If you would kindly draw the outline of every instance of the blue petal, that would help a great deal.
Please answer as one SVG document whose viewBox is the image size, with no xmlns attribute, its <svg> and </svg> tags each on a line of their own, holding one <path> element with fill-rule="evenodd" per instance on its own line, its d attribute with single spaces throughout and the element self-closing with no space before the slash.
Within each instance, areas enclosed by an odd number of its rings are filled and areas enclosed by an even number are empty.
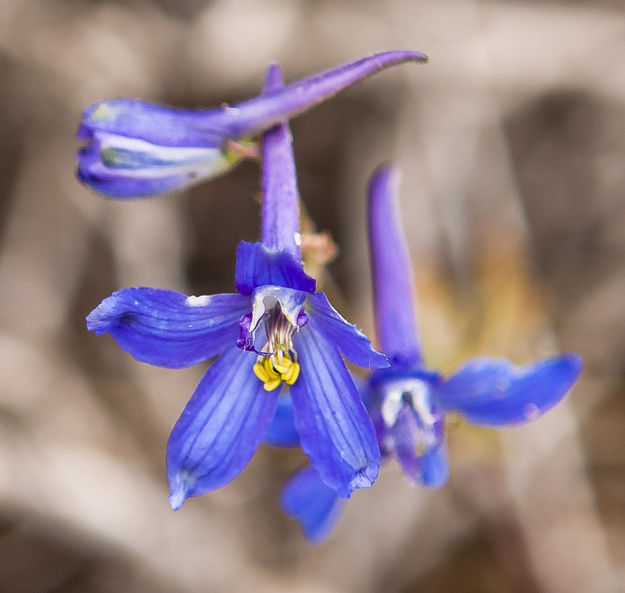
<svg viewBox="0 0 625 593">
<path fill-rule="evenodd" d="M 478 358 L 470 360 L 437 389 L 435 396 L 438 402 L 443 408 L 461 413 L 470 421 L 478 424 L 494 426 L 520 424 L 533 420 L 544 413 L 560 401 L 572 387 L 581 373 L 582 361 L 577 354 L 569 354 L 547 359 L 525 367 L 518 367 L 504 359 Z"/>
<path fill-rule="evenodd" d="M 274 446 L 283 447 L 296 447 L 299 443 L 299 436 L 295 427 L 293 415 L 293 404 L 290 395 L 283 393 L 278 401 L 278 406 L 272 423 L 264 438 L 264 443 Z"/>
<path fill-rule="evenodd" d="M 445 485 L 449 476 L 449 463 L 448 459 L 447 446 L 444 440 L 441 440 L 439 444 L 426 452 L 421 457 L 422 468 L 421 477 L 421 483 L 425 486 L 431 488 L 439 488 Z"/>
<path fill-rule="evenodd" d="M 193 496 L 198 496 L 227 484 L 239 474 L 250 460 L 267 431 L 276 410 L 278 391 L 265 392 L 262 384 L 251 371 L 257 357 L 235 347 L 222 354 L 206 373 L 173 429 L 168 442 L 167 467 L 171 493 L 170 504 L 174 510 L 180 508 L 186 499 Z"/>
<path fill-rule="evenodd" d="M 422 362 L 422 354 L 416 315 L 416 293 L 413 282 L 413 272 L 405 239 L 394 202 L 396 192 L 397 176 L 394 170 L 388 166 L 381 166 L 374 172 L 369 185 L 369 234 L 370 254 L 374 291 L 375 309 L 378 338 L 382 349 L 389 357 L 393 364 L 409 368 Z"/>
<path fill-rule="evenodd" d="M 389 366 L 386 356 L 375 350 L 366 335 L 358 328 L 344 319 L 332 306 L 324 293 L 317 293 L 309 297 L 311 313 L 315 318 L 316 325 L 328 340 L 334 343 L 345 357 L 355 364 L 367 369 L 374 369 L 385 368 Z"/>
<path fill-rule="evenodd" d="M 213 357 L 236 342 L 238 331 L 238 320 L 251 306 L 249 297 L 236 294 L 219 294 L 210 296 L 190 297 L 176 291 L 147 288 L 128 288 L 116 292 L 106 299 L 87 316 L 87 328 L 99 335 L 110 332 L 121 348 L 140 361 L 169 368 L 181 368 L 190 366 Z"/>
<path fill-rule="evenodd" d="M 291 254 L 296 261 L 301 261 L 299 213 L 299 197 L 292 143 L 292 138 L 288 122 L 283 122 L 265 131 L 262 136 L 262 226 L 261 233 L 262 243 L 267 247 L 277 251 L 285 251 Z M 284 87 L 280 65 L 274 64 L 268 70 L 263 92 L 267 93 Z"/>
<path fill-rule="evenodd" d="M 214 177 L 232 167 L 239 158 L 220 148 L 159 146 L 139 139 L 99 132 L 94 132 L 91 142 L 79 151 L 78 158 L 79 164 L 77 174 L 81 181 L 104 195 L 121 198 L 141 197 L 183 188 L 209 177 Z"/>
<path fill-rule="evenodd" d="M 81 122 L 76 135 L 78 139 L 88 140 L 98 133 L 105 133 L 122 137 L 139 139 L 155 145 L 171 147 L 190 147 L 221 148 L 223 141 L 223 132 L 218 127 L 218 121 L 223 114 L 219 109 L 189 110 L 160 105 L 133 98 L 121 98 L 102 101 L 89 106 L 84 110 Z"/>
<path fill-rule="evenodd" d="M 421 424 L 417 415 L 413 409 L 406 405 L 400 412 L 395 423 L 386 433 L 391 442 L 386 444 L 394 453 L 406 477 L 416 484 L 434 488 L 442 487 L 448 479 L 449 470 L 445 443 L 442 435 L 435 434 L 433 430 L 426 431 Z M 423 452 L 419 452 L 428 438 L 431 442 L 426 444 Z"/>
<path fill-rule="evenodd" d="M 295 425 L 299 434 L 302 448 L 309 457 L 325 483 L 343 497 L 348 498 L 354 488 L 370 488 L 378 474 L 380 453 L 372 423 L 357 392 L 350 375 L 338 351 L 320 332 L 312 319 L 293 339 L 301 369 L 299 378 L 291 388 L 294 410 Z"/>
<path fill-rule="evenodd" d="M 272 285 L 310 292 L 314 292 L 316 284 L 314 280 L 305 274 L 300 261 L 296 260 L 291 254 L 285 251 L 277 251 L 269 249 L 261 243 L 252 243 L 241 241 L 237 249 L 235 279 L 235 285 L 240 294 L 249 295 L 258 287 L 266 285 Z"/>
<path fill-rule="evenodd" d="M 329 535 L 339 518 L 345 501 L 339 497 L 334 490 L 325 485 L 313 467 L 306 467 L 295 474 L 287 483 L 281 495 L 281 505 L 286 514 L 298 520 L 302 530 L 308 539 L 315 544 L 321 544 Z"/>
</svg>

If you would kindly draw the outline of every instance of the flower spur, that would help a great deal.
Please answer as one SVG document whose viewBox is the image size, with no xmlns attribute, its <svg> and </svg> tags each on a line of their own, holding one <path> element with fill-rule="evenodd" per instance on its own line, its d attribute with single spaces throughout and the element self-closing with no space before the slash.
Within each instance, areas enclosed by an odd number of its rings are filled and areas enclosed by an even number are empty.
<svg viewBox="0 0 625 593">
<path fill-rule="evenodd" d="M 171 368 L 183 368 L 219 355 L 199 384 L 172 431 L 168 442 L 167 465 L 172 507 L 178 510 L 189 496 L 197 496 L 229 483 L 247 465 L 275 416 L 281 386 L 287 386 L 293 403 L 294 424 L 301 444 L 324 483 L 341 497 L 349 497 L 354 488 L 369 487 L 377 477 L 380 454 L 373 426 L 340 354 L 366 368 L 388 367 L 387 358 L 374 350 L 365 335 L 338 314 L 323 293 L 315 293 L 315 281 L 303 272 L 299 242 L 299 203 L 290 134 L 286 122 L 263 133 L 263 194 L 260 243 L 241 243 L 238 248 L 234 283 L 239 293 L 189 297 L 175 291 L 128 287 L 109 296 L 87 317 L 87 327 L 98 335 L 109 332 L 121 347 L 140 361 Z M 281 72 L 276 65 L 269 70 L 264 91 L 270 93 L 281 86 Z"/>
<path fill-rule="evenodd" d="M 374 371 L 361 391 L 374 424 L 383 458 L 395 457 L 405 476 L 415 484 L 436 488 L 445 485 L 449 471 L 444 430 L 445 413 L 457 412 L 474 424 L 494 427 L 522 424 L 537 418 L 560 401 L 572 387 L 581 372 L 582 362 L 576 353 L 557 356 L 520 368 L 504 359 L 482 357 L 470 359 L 448 378 L 426 367 L 424 363 L 414 306 L 415 297 L 408 252 L 393 203 L 395 182 L 393 169 L 384 165 L 374 173 L 369 186 L 369 230 L 370 256 L 374 288 L 377 332 L 381 347 L 391 362 L 390 368 Z M 294 475 L 285 487 L 281 497 L 283 510 L 298 520 L 306 536 L 313 542 L 320 543 L 327 537 L 338 519 L 343 503 L 319 478 L 314 467 L 306 467 Z M 294 444 L 296 436 L 289 426 L 288 406 L 284 405 L 269 433 L 270 440 L 283 445 Z"/>
<path fill-rule="evenodd" d="M 129 98 L 111 99 L 95 103 L 84 110 L 76 136 L 88 144 L 79 150 L 77 175 L 82 183 L 109 197 L 126 198 L 149 196 L 185 187 L 223 173 L 244 158 L 258 154 L 251 138 L 279 122 L 292 117 L 319 103 L 360 80 L 385 68 L 409 61 L 425 62 L 428 57 L 418 52 L 402 50 L 381 53 L 316 74 L 234 105 L 216 109 L 184 110 Z"/>
</svg>

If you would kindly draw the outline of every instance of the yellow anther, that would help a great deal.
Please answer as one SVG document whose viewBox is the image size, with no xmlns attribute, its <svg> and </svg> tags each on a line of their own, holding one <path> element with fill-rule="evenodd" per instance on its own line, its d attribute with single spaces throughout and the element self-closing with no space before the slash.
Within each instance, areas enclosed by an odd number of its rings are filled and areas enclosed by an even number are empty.
<svg viewBox="0 0 625 593">
<path fill-rule="evenodd" d="M 260 362 L 256 362 L 253 367 L 253 371 L 256 376 L 261 382 L 266 383 L 270 381 L 270 377 L 266 371 L 264 365 Z"/>
<path fill-rule="evenodd" d="M 273 367 L 276 371 L 282 375 L 288 374 L 292 367 L 293 363 L 287 354 L 283 359 L 281 364 L 274 361 Z"/>
<path fill-rule="evenodd" d="M 263 388 L 264 386 L 265 391 L 271 392 L 272 391 L 279 387 L 282 381 L 279 377 L 277 379 L 267 382 L 265 382 Z"/>
<path fill-rule="evenodd" d="M 293 385 L 296 381 L 299 376 L 300 372 L 300 366 L 297 362 L 293 362 L 289 370 L 286 374 L 282 374 L 282 380 L 286 382 L 289 385 Z"/>
<path fill-rule="evenodd" d="M 253 371 L 256 376 L 264 385 L 265 391 L 272 391 L 279 387 L 283 381 L 289 385 L 293 385 L 299 377 L 300 371 L 300 366 L 297 362 L 293 360 L 288 352 L 282 351 L 276 354 L 259 358 L 253 367 Z"/>
<path fill-rule="evenodd" d="M 276 372 L 272 364 L 271 357 L 266 357 L 263 364 L 265 372 L 266 372 L 268 377 L 268 381 L 272 381 L 280 378 L 280 374 Z"/>
</svg>

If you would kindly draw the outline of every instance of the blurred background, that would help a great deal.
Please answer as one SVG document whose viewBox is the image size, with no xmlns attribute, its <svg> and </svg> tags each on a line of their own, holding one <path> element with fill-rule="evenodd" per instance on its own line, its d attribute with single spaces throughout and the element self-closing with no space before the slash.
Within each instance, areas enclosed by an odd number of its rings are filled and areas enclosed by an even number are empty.
<svg viewBox="0 0 625 593">
<path fill-rule="evenodd" d="M 622 1 L 309 0 L 0 0 L 0 593 L 281 593 L 610 593 L 625 590 L 625 136 L 625 5 Z M 448 423 L 452 478 L 441 491 L 413 488 L 390 462 L 373 489 L 355 493 L 330 541 L 319 547 L 309 546 L 277 504 L 281 484 L 303 460 L 300 452 L 262 448 L 242 475 L 227 487 L 189 502 L 177 514 L 168 509 L 164 457 L 167 435 L 205 369 L 173 371 L 142 365 L 121 351 L 110 338 L 87 334 L 83 318 L 101 299 L 120 287 L 146 285 L 199 294 L 233 290 L 235 244 L 258 237 L 259 167 L 247 162 L 225 177 L 170 197 L 126 203 L 108 201 L 83 188 L 74 178 L 75 131 L 83 106 L 106 97 L 134 96 L 184 107 L 215 106 L 257 95 L 268 63 L 281 61 L 288 81 L 379 51 L 400 48 L 418 49 L 430 55 L 429 65 L 403 65 L 375 76 L 292 122 L 301 193 L 319 230 L 328 231 L 340 248 L 325 284 L 344 316 L 373 332 L 364 211 L 366 182 L 375 165 L 390 159 L 402 169 L 401 207 L 414 261 L 427 361 L 446 372 L 475 353 L 505 356 L 520 364 L 558 351 L 577 351 L 585 357 L 585 374 L 565 402 L 532 425 L 499 431 L 473 428 L 454 418 Z"/>
</svg>

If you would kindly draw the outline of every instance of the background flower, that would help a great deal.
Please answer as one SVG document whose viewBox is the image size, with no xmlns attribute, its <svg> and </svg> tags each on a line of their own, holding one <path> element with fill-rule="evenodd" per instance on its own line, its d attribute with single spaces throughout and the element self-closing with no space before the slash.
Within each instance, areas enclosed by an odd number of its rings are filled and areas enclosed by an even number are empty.
<svg viewBox="0 0 625 593">
<path fill-rule="evenodd" d="M 458 412 L 470 423 L 493 427 L 509 427 L 534 421 L 562 400 L 578 379 L 582 369 L 582 359 L 576 354 L 558 355 L 520 367 L 505 359 L 484 356 L 471 358 L 447 377 L 428 367 L 424 358 L 416 312 L 417 298 L 413 285 L 410 260 L 401 223 L 401 213 L 397 210 L 398 172 L 388 165 L 381 165 L 372 175 L 368 188 L 368 238 L 374 294 L 375 319 L 379 341 L 390 362 L 390 368 L 374 371 L 359 388 L 375 427 L 383 459 L 394 458 L 406 478 L 414 484 L 439 489 L 448 481 L 449 465 L 447 452 L 446 417 L 450 412 Z M 335 492 L 329 491 L 314 468 L 306 467 L 290 478 L 280 498 L 283 510 L 298 521 L 308 539 L 316 543 L 323 541 L 337 521 L 341 506 Z M 274 424 L 271 439 L 278 443 L 286 443 L 293 430 L 281 416 Z"/>
</svg>

